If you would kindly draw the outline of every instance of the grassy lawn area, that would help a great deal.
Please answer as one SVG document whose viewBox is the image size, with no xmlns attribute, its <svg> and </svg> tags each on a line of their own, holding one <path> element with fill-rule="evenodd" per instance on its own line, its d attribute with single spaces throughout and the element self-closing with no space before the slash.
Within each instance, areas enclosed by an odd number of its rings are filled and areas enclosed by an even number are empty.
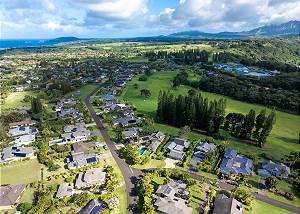
<svg viewBox="0 0 300 214">
<path fill-rule="evenodd" d="M 127 206 L 127 195 L 125 185 L 122 186 L 117 189 L 117 192 L 119 196 L 119 204 L 118 209 L 119 207 L 118 211 L 120 212 L 111 212 L 113 213 L 126 214 Z"/>
<path fill-rule="evenodd" d="M 292 212 L 290 212 L 284 209 L 279 208 L 263 202 L 256 200 L 255 200 L 252 206 L 252 210 L 250 211 L 246 211 L 245 214 L 265 214 L 269 213 L 276 214 L 292 214 Z"/>
<path fill-rule="evenodd" d="M 23 100 L 26 95 L 33 96 L 37 95 L 40 92 L 36 90 L 37 91 L 29 91 L 15 92 L 9 93 L 8 97 L 5 99 L 5 103 L 2 105 L 0 105 L 0 114 L 3 110 L 4 111 L 11 109 L 18 109 L 24 107 L 30 107 L 31 103 L 29 102 L 23 102 Z"/>
<path fill-rule="evenodd" d="M 240 139 L 231 138 L 228 142 L 216 142 L 225 144 L 228 146 L 236 148 L 240 152 L 245 154 L 254 153 L 261 155 L 263 152 L 271 158 L 278 161 L 286 154 L 288 154 L 292 151 L 300 151 L 300 146 L 296 143 L 298 140 L 298 127 L 300 127 L 300 116 L 299 116 L 278 111 L 276 112 L 277 119 L 271 134 L 268 139 L 264 148 L 260 148 L 243 143 Z M 127 84 L 123 94 L 122 99 L 130 102 L 135 105 L 139 112 L 155 117 L 156 113 L 157 101 L 158 95 L 160 90 L 168 90 L 175 95 L 186 94 L 190 88 L 185 86 L 181 86 L 175 90 L 172 87 L 171 81 L 178 72 L 159 72 L 161 73 L 156 73 L 149 77 L 147 81 L 138 81 L 139 75 Z M 257 113 L 265 107 L 259 105 L 251 104 L 235 100 L 231 98 L 211 93 L 201 92 L 203 96 L 212 99 L 227 98 L 227 105 L 226 112 L 235 112 L 248 113 L 250 109 L 254 109 Z M 142 98 L 140 95 L 140 89 L 149 89 L 151 92 L 151 97 L 147 99 Z M 171 128 L 156 124 L 157 127 L 164 128 L 161 131 L 168 129 L 169 133 L 176 131 Z M 197 135 L 191 134 L 192 137 L 204 136 L 197 133 Z M 134 87 L 135 83 L 139 86 L 136 90 Z"/>
<path fill-rule="evenodd" d="M 266 191 L 266 196 L 267 196 L 272 199 L 275 200 L 288 204 L 293 205 L 299 207 L 300 207 L 300 199 L 296 197 L 295 198 L 293 201 L 287 199 L 281 196 L 280 196 L 268 191 Z M 289 191 L 292 192 L 292 190 Z"/>
<path fill-rule="evenodd" d="M 165 166 L 165 162 L 162 160 L 151 159 L 148 163 L 144 164 L 142 164 L 132 165 L 133 168 L 145 169 L 150 168 L 163 168 Z"/>
<path fill-rule="evenodd" d="M 66 173 L 68 171 L 63 167 L 64 163 L 62 162 L 56 162 L 62 167 L 56 171 L 53 172 L 47 171 L 45 166 L 39 163 L 37 159 L 30 159 L 32 160 L 16 162 L 3 166 L 2 165 L 0 169 L 1 173 L 1 184 L 26 184 L 37 181 L 40 179 L 41 172 L 41 168 L 44 168 L 44 177 L 48 176 L 62 173 Z"/>
<path fill-rule="evenodd" d="M 80 98 L 83 99 L 95 89 L 96 89 L 97 85 L 95 84 L 89 84 L 85 85 L 79 89 L 79 90 L 81 94 L 80 93 Z"/>
</svg>

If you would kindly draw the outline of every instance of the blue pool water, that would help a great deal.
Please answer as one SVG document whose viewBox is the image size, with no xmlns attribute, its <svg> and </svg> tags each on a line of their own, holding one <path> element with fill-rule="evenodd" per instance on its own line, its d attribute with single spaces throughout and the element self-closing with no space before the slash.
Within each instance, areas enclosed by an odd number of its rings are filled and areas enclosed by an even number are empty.
<svg viewBox="0 0 300 214">
<path fill-rule="evenodd" d="M 139 150 L 139 154 L 142 155 L 144 154 L 147 149 L 146 147 L 141 147 Z"/>
</svg>

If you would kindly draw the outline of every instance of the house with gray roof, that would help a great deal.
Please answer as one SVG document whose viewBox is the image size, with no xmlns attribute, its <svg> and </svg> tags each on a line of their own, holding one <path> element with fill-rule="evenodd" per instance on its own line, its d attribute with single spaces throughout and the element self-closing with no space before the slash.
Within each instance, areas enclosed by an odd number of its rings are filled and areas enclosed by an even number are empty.
<svg viewBox="0 0 300 214">
<path fill-rule="evenodd" d="M 75 187 L 78 188 L 87 187 L 95 185 L 100 185 L 104 184 L 105 180 L 106 173 L 102 171 L 104 170 L 97 168 L 95 169 L 91 169 L 84 172 L 79 173 L 77 180 L 76 178 Z"/>
<path fill-rule="evenodd" d="M 181 181 L 173 181 L 168 184 L 159 186 L 155 193 L 158 197 L 154 205 L 159 212 L 164 213 L 171 214 L 175 213 L 182 214 L 191 214 L 192 212 L 192 208 L 187 206 L 188 203 L 186 199 L 189 195 L 189 191 L 187 189 L 186 191 L 187 185 Z"/>
<path fill-rule="evenodd" d="M 137 125 L 142 123 L 141 119 L 132 115 L 129 116 L 121 117 L 120 117 L 112 119 L 112 122 L 113 126 L 121 125 L 121 126 L 125 127 L 131 125 Z"/>
<path fill-rule="evenodd" d="M 67 165 L 69 169 L 74 169 L 83 167 L 95 164 L 97 163 L 97 158 L 95 154 L 85 154 L 84 152 L 80 152 L 76 153 L 72 152 L 70 157 L 68 158 L 67 159 Z"/>
<path fill-rule="evenodd" d="M 243 212 L 243 206 L 240 202 L 233 198 L 230 198 L 223 194 L 217 194 L 215 198 L 213 214 L 242 214 Z"/>
<path fill-rule="evenodd" d="M 1 160 L 0 162 L 7 162 L 12 161 L 19 160 L 27 158 L 34 158 L 34 151 L 32 147 L 25 147 L 14 146 L 10 147 L 4 148 L 2 152 L 1 153 Z"/>
<path fill-rule="evenodd" d="M 216 149 L 216 145 L 212 143 L 205 142 L 201 144 L 196 147 L 195 150 L 194 156 L 200 159 L 204 159 L 207 155 L 210 152 L 215 150 Z"/>
<path fill-rule="evenodd" d="M 276 176 L 278 178 L 283 179 L 281 178 L 286 178 L 289 176 L 290 172 L 290 168 L 284 164 L 282 163 L 274 163 L 273 161 L 269 160 L 264 160 L 261 166 L 258 170 L 258 175 L 260 175 L 262 177 Z"/>
<path fill-rule="evenodd" d="M 80 210 L 77 214 L 101 214 L 103 210 L 106 206 L 105 202 L 101 202 L 97 201 L 94 199 L 90 201 L 85 207 Z"/>
<path fill-rule="evenodd" d="M 73 195 L 74 193 L 74 188 L 68 184 L 66 183 L 61 183 L 59 186 L 59 187 L 56 194 L 56 198 L 60 198 L 69 197 Z"/>
<path fill-rule="evenodd" d="M 16 146 L 29 145 L 31 143 L 35 142 L 36 136 L 32 134 L 27 134 L 25 135 L 24 135 L 17 137 L 16 138 L 12 143 Z"/>
<path fill-rule="evenodd" d="M 174 138 L 170 140 L 165 147 L 168 152 L 168 157 L 169 157 L 176 160 L 183 160 L 185 153 L 185 151 L 189 148 L 190 142 L 186 141 L 188 140 L 178 138 Z"/>
<path fill-rule="evenodd" d="M 19 184 L 15 185 L 1 185 L 0 188 L 0 210 L 13 209 L 19 200 L 22 193 L 25 189 L 26 186 L 23 184 Z"/>
<path fill-rule="evenodd" d="M 253 163 L 251 159 L 241 156 L 237 154 L 236 150 L 232 149 L 227 149 L 224 155 L 224 157 L 220 166 L 221 172 L 221 173 L 225 175 L 233 174 L 252 175 Z"/>
<path fill-rule="evenodd" d="M 165 134 L 161 132 L 154 132 L 156 133 L 152 133 L 149 137 L 150 144 L 148 145 L 148 149 L 149 149 L 153 152 L 155 153 L 157 149 L 161 144 L 164 140 L 165 138 Z"/>
</svg>

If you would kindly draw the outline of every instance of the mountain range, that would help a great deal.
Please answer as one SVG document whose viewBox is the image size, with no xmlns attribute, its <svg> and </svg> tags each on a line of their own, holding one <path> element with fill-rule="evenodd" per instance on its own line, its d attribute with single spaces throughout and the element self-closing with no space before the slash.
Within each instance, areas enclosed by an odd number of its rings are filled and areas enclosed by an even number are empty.
<svg viewBox="0 0 300 214">
<path fill-rule="evenodd" d="M 300 21 L 291 21 L 284 23 L 275 25 L 275 24 L 271 25 L 267 25 L 253 29 L 248 31 L 234 32 L 225 32 L 213 33 L 209 33 L 198 31 L 187 31 L 174 33 L 167 36 L 167 37 L 178 38 L 192 38 L 196 39 L 205 38 L 210 38 L 214 39 L 219 38 L 236 38 L 257 37 L 269 37 L 290 36 L 299 36 L 300 34 Z"/>
</svg>

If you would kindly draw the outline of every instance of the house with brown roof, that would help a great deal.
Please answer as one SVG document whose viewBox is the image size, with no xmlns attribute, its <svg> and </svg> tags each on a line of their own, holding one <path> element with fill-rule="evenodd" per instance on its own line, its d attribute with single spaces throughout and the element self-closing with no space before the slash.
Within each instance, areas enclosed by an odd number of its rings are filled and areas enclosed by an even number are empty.
<svg viewBox="0 0 300 214">
<path fill-rule="evenodd" d="M 32 120 L 30 119 L 32 118 L 25 118 L 24 120 L 17 122 L 11 123 L 9 124 L 10 128 L 13 128 L 25 126 L 32 126 L 36 124 L 36 121 Z"/>
</svg>

